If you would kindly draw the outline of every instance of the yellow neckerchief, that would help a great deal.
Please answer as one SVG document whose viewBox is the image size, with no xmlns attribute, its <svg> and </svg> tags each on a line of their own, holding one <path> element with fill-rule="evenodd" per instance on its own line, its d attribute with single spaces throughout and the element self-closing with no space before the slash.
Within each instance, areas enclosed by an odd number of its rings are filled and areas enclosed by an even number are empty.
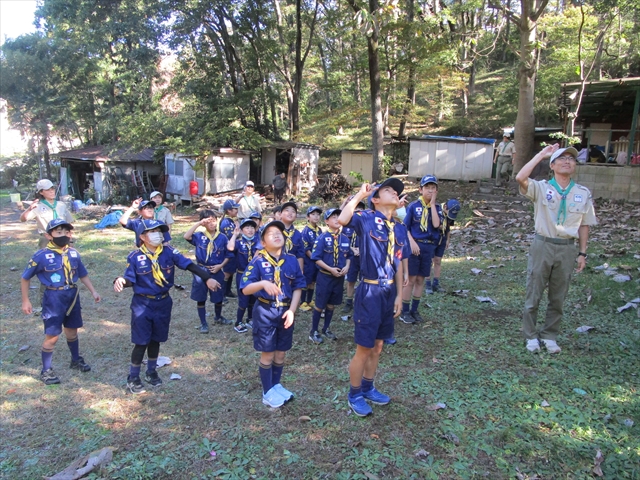
<svg viewBox="0 0 640 480">
<path fill-rule="evenodd" d="M 286 240 L 285 243 L 285 253 L 288 253 L 293 249 L 292 236 L 295 230 L 295 229 L 292 224 L 291 230 L 290 230 L 286 228 L 283 232 L 284 235 Z"/>
<path fill-rule="evenodd" d="M 315 229 L 311 223 L 308 223 L 308 228 L 309 228 L 316 234 L 316 238 L 321 232 L 321 228 L 318 226 L 315 227 Z"/>
<path fill-rule="evenodd" d="M 49 203 L 46 199 L 42 198 L 39 203 L 42 203 L 50 208 L 53 212 L 53 218 L 54 220 L 58 218 L 58 214 L 56 209 L 58 201 L 56 200 L 55 199 L 53 205 Z"/>
<path fill-rule="evenodd" d="M 432 205 L 426 203 L 423 197 L 421 195 L 420 200 L 420 201 L 423 207 L 423 210 L 421 218 L 420 227 L 423 232 L 427 232 L 428 230 L 428 221 L 430 206 Z"/>
<path fill-rule="evenodd" d="M 333 238 L 333 257 L 334 263 L 333 267 L 338 267 L 339 251 L 339 243 L 340 229 L 338 229 L 334 232 L 329 231 L 329 232 Z"/>
<path fill-rule="evenodd" d="M 251 239 L 249 239 L 243 234 L 242 233 L 242 237 L 245 241 L 248 248 L 248 262 L 251 262 L 253 257 L 253 253 L 252 251 L 254 243 L 255 238 L 255 234 Z"/>
<path fill-rule="evenodd" d="M 207 246 L 207 254 L 206 261 L 208 261 L 212 254 L 213 254 L 215 245 L 214 243 L 216 239 L 219 235 L 220 233 L 218 229 L 216 231 L 214 236 L 212 236 L 210 232 L 205 228 L 204 228 L 203 232 L 208 239 L 209 239 L 209 243 Z"/>
<path fill-rule="evenodd" d="M 390 265 L 394 265 L 395 240 L 394 221 L 388 220 L 385 217 L 384 221 L 387 228 L 389 232 L 388 238 L 389 238 L 387 249 L 387 260 L 389 261 Z"/>
<path fill-rule="evenodd" d="M 261 249 L 257 254 L 262 256 L 274 269 L 274 282 L 277 287 L 281 288 L 282 285 L 281 280 L 281 267 L 284 263 L 285 259 L 283 253 L 278 261 L 277 261 L 268 253 L 266 249 Z"/>
<path fill-rule="evenodd" d="M 72 284 L 71 265 L 68 256 L 69 246 L 62 247 L 58 247 L 53 241 L 49 241 L 47 248 L 52 251 L 61 255 L 63 262 L 63 267 L 65 278 L 65 284 L 70 285 Z"/>
<path fill-rule="evenodd" d="M 147 256 L 147 258 L 151 261 L 152 267 L 152 273 L 156 284 L 162 287 L 169 283 L 166 279 L 157 261 L 159 257 L 163 250 L 162 244 L 158 246 L 155 252 L 151 253 L 144 243 L 140 246 L 140 251 Z"/>
</svg>

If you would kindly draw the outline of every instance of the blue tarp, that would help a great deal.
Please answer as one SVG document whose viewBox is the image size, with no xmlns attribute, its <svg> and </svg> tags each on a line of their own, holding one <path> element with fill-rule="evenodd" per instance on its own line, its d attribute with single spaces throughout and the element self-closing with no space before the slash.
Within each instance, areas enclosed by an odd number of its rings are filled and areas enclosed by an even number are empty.
<svg viewBox="0 0 640 480">
<path fill-rule="evenodd" d="M 447 141 L 466 142 L 481 143 L 491 145 L 497 142 L 495 139 L 485 138 L 465 137 L 459 136 L 446 136 L 428 135 L 424 135 L 415 139 L 420 140 L 430 140 Z"/>
<path fill-rule="evenodd" d="M 94 228 L 99 229 L 103 229 L 110 226 L 114 226 L 119 224 L 119 220 L 123 213 L 122 211 L 117 210 L 110 213 L 103 217 L 103 218 L 99 223 L 94 226 Z"/>
</svg>

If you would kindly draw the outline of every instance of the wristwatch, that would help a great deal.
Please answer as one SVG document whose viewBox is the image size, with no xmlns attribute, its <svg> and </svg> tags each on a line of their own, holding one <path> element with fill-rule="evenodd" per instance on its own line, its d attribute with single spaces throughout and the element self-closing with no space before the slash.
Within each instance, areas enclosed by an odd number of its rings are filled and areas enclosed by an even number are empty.
<svg viewBox="0 0 640 480">
<path fill-rule="evenodd" d="M 589 256 L 585 253 L 587 252 L 580 252 L 579 251 L 578 256 L 583 256 L 585 259 Z"/>
</svg>

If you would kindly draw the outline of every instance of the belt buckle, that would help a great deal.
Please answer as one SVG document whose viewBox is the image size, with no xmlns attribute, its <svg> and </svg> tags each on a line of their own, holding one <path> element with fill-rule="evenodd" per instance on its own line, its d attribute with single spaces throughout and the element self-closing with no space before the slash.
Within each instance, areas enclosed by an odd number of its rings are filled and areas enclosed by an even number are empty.
<svg viewBox="0 0 640 480">
<path fill-rule="evenodd" d="M 68 290 L 70 287 L 69 285 L 65 285 L 61 288 L 64 290 Z"/>
</svg>

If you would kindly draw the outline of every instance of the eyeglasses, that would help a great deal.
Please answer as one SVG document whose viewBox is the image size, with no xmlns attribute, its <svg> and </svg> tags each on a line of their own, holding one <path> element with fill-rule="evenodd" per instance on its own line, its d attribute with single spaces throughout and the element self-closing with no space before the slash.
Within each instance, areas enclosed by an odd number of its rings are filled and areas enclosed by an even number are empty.
<svg viewBox="0 0 640 480">
<path fill-rule="evenodd" d="M 569 162 L 571 163 L 576 162 L 576 158 L 572 156 L 560 156 L 555 159 L 555 161 L 560 161 Z"/>
</svg>

